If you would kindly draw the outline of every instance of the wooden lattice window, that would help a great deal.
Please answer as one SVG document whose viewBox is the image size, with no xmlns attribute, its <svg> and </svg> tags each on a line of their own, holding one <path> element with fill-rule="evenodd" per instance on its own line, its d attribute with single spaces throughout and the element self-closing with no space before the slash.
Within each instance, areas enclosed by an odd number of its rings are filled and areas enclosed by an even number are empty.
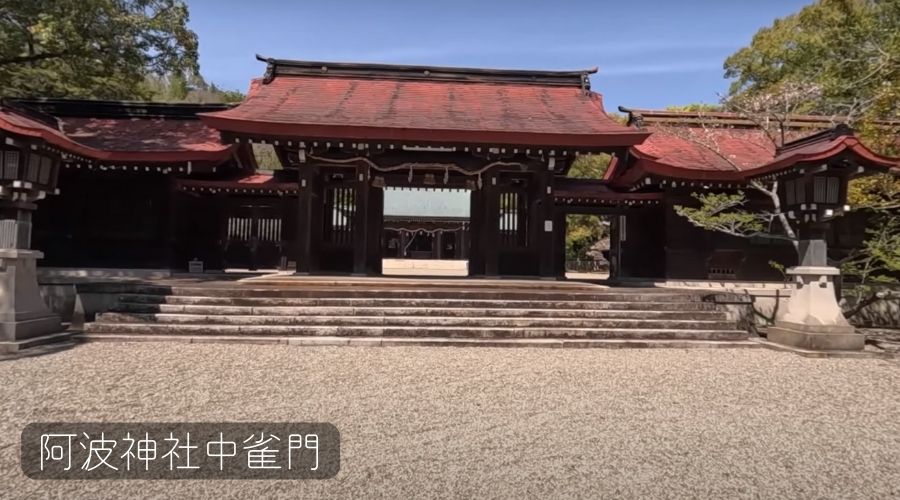
<svg viewBox="0 0 900 500">
<path fill-rule="evenodd" d="M 250 241 L 252 234 L 252 223 L 253 221 L 251 217 L 228 217 L 228 229 L 227 233 L 229 241 Z"/>
<path fill-rule="evenodd" d="M 815 177 L 814 182 L 814 202 L 816 203 L 837 204 L 839 199 L 840 179 L 837 177 Z"/>
<path fill-rule="evenodd" d="M 38 182 L 41 184 L 46 185 L 50 183 L 50 180 L 53 166 L 53 162 L 51 158 L 47 156 L 43 156 L 41 160 L 40 170 L 38 178 Z"/>
<path fill-rule="evenodd" d="M 505 247 L 523 247 L 527 246 L 527 210 L 524 201 L 524 196 L 518 191 L 500 192 L 499 228 L 500 240 L 500 244 Z"/>
<path fill-rule="evenodd" d="M 30 182 L 36 183 L 38 181 L 41 159 L 42 157 L 33 153 L 29 155 L 28 167 L 26 174 L 26 180 Z"/>
<path fill-rule="evenodd" d="M 255 237 L 257 241 L 264 242 L 280 242 L 282 238 L 282 223 L 281 218 L 273 217 L 264 218 L 250 217 L 229 217 L 227 223 L 227 236 L 229 241 L 236 242 L 234 241 L 246 242 L 250 241 Z"/>
<path fill-rule="evenodd" d="M 351 243 L 356 212 L 356 193 L 354 187 L 341 187 L 328 188 L 326 196 L 326 220 L 324 226 L 324 240 L 330 243 L 343 245 Z"/>
<path fill-rule="evenodd" d="M 3 178 L 6 179 L 13 180 L 18 179 L 19 160 L 20 156 L 18 151 L 6 150 L 3 156 Z"/>
</svg>

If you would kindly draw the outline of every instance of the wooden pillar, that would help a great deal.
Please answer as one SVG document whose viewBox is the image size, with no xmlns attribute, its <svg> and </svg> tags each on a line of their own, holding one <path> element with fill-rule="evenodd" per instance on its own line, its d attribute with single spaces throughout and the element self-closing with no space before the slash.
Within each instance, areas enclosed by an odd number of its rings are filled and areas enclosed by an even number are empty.
<svg viewBox="0 0 900 500">
<path fill-rule="evenodd" d="M 362 166 L 358 165 L 355 170 L 355 194 L 356 192 L 353 232 L 353 275 L 367 275 L 367 259 L 369 239 L 368 235 L 369 219 L 367 212 L 369 208 L 369 194 L 370 188 L 367 176 L 367 166 Z"/>
<path fill-rule="evenodd" d="M 228 233 L 228 218 L 232 211 L 232 207 L 228 202 L 228 198 L 224 192 L 218 191 L 213 197 L 213 203 L 216 208 L 216 212 L 218 214 L 218 229 L 216 263 L 209 268 L 225 270 L 228 266 L 227 257 Z"/>
<path fill-rule="evenodd" d="M 499 192 L 497 184 L 499 180 L 497 173 L 486 173 L 482 189 L 483 195 L 483 211 L 480 237 L 482 241 L 481 248 L 484 261 L 484 275 L 489 276 L 497 276 L 499 272 Z"/>
<path fill-rule="evenodd" d="M 384 234 L 384 218 L 383 214 L 384 208 L 384 190 L 379 188 L 369 187 L 369 202 L 367 206 L 368 229 L 368 244 L 367 271 L 371 274 L 379 275 L 382 274 L 382 263 L 384 244 L 383 238 Z"/>
<path fill-rule="evenodd" d="M 442 259 L 442 239 L 443 231 L 439 229 L 434 235 L 433 241 L 434 249 L 434 259 Z"/>
<path fill-rule="evenodd" d="M 552 278 L 556 276 L 556 255 L 558 251 L 556 247 L 557 239 L 555 235 L 559 230 L 555 214 L 555 208 L 553 192 L 555 176 L 553 170 L 554 163 L 551 158 L 549 166 L 537 175 L 538 185 L 537 197 L 540 203 L 540 236 L 538 240 L 539 266 L 539 275 L 543 278 Z"/>
<path fill-rule="evenodd" d="M 312 261 L 312 235 L 313 225 L 313 191 L 316 184 L 313 179 L 314 173 L 313 169 L 307 165 L 300 165 L 298 169 L 299 175 L 298 184 L 297 229 L 295 238 L 297 251 L 296 258 L 296 274 L 308 274 L 313 270 Z"/>
<path fill-rule="evenodd" d="M 555 260 L 553 272 L 555 277 L 564 279 L 566 276 L 566 261 L 565 244 L 567 229 L 567 217 L 565 213 L 561 211 L 557 211 L 555 215 L 554 231 L 555 237 L 554 249 L 555 255 Z"/>
<path fill-rule="evenodd" d="M 484 274 L 484 262 L 480 237 L 484 223 L 484 201 L 483 190 L 479 189 L 471 191 L 470 198 L 470 222 L 467 237 L 468 245 L 466 249 L 466 254 L 468 262 L 469 276 L 479 276 Z"/>
<path fill-rule="evenodd" d="M 622 276 L 622 266 L 621 257 L 622 253 L 621 249 L 622 237 L 622 223 L 625 217 L 623 213 L 617 211 L 610 219 L 610 239 L 609 280 L 616 280 Z"/>
<path fill-rule="evenodd" d="M 167 225 L 167 236 L 166 255 L 165 259 L 170 269 L 177 269 L 181 268 L 181 263 L 177 262 L 177 248 L 179 240 L 178 235 L 179 219 L 179 205 L 180 199 L 175 180 L 171 178 L 169 182 Z"/>
</svg>

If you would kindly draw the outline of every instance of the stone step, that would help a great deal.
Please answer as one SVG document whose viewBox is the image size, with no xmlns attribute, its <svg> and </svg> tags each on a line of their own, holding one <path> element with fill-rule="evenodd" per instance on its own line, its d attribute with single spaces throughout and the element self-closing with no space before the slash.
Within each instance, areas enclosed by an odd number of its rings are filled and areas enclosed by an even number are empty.
<svg viewBox="0 0 900 500">
<path fill-rule="evenodd" d="M 236 306 L 122 303 L 112 309 L 112 312 L 154 314 L 240 315 L 293 316 L 436 316 L 451 317 L 474 316 L 501 317 L 544 317 L 579 318 L 690 319 L 723 320 L 727 317 L 724 312 L 713 310 L 674 310 L 610 309 L 489 308 L 477 307 L 398 307 L 394 306 L 378 307 L 318 306 Z"/>
<path fill-rule="evenodd" d="M 695 330 L 648 328 L 621 329 L 617 328 L 542 328 L 470 327 L 364 326 L 319 326 L 301 325 L 291 326 L 269 325 L 264 326 L 155 324 L 94 322 L 85 325 L 85 333 L 92 335 L 110 334 L 117 335 L 136 335 L 227 336 L 231 335 L 309 337 L 329 336 L 346 337 L 407 337 L 411 338 L 428 337 L 463 338 L 553 338 L 620 339 L 644 340 L 651 339 L 706 340 L 745 340 L 748 336 L 746 332 L 734 330 Z"/>
<path fill-rule="evenodd" d="M 119 297 L 120 304 L 159 304 L 248 307 L 307 307 L 314 306 L 337 307 L 443 307 L 462 308 L 473 307 L 477 308 L 556 309 L 592 309 L 596 310 L 617 309 L 629 309 L 683 311 L 715 310 L 715 305 L 710 302 L 695 301 L 679 302 L 672 301 L 658 302 L 651 299 L 622 301 L 576 300 L 562 300 L 554 299 L 542 300 L 462 299 L 457 298 L 437 299 L 432 298 L 414 299 L 390 297 L 350 298 L 335 297 L 323 298 L 212 297 L 199 295 L 189 296 L 136 294 L 124 294 Z"/>
<path fill-rule="evenodd" d="M 546 348 L 673 348 L 681 349 L 698 348 L 764 348 L 763 344 L 749 340 L 732 340 L 624 339 L 512 338 L 500 339 L 478 338 L 414 337 L 339 337 L 329 336 L 307 337 L 257 336 L 249 335 L 208 335 L 200 336 L 178 335 L 146 335 L 95 333 L 83 333 L 75 336 L 75 340 L 81 342 L 142 342 L 209 343 L 282 345 L 316 347 L 330 346 L 401 347 L 513 347 Z"/>
<path fill-rule="evenodd" d="M 570 339 L 564 338 L 544 339 L 540 338 L 494 339 L 431 337 L 291 337 L 244 335 L 204 335 L 200 336 L 178 335 L 134 335 L 110 333 L 80 333 L 73 338 L 79 342 L 172 342 L 190 344 L 243 344 L 284 345 L 314 347 L 337 346 L 386 347 L 496 347 L 589 348 L 620 349 L 691 349 L 695 348 L 708 349 L 758 349 L 764 347 L 762 343 L 749 340 L 704 340 L 652 339 L 639 340 L 631 339 Z"/>
<path fill-rule="evenodd" d="M 381 288 L 353 287 L 293 288 L 264 288 L 239 286 L 225 287 L 177 287 L 135 286 L 131 293 L 149 296 L 187 296 L 253 298 L 378 298 L 387 297 L 401 299 L 469 299 L 492 300 L 524 300 L 545 301 L 549 300 L 616 301 L 691 302 L 701 300 L 698 294 L 670 290 L 656 291 L 652 289 L 612 290 L 604 288 L 568 290 L 545 290 L 530 288 L 487 289 L 467 288 L 463 289 L 421 288 Z"/>
<path fill-rule="evenodd" d="M 428 316 L 290 316 L 159 314 L 105 313 L 98 316 L 96 323 L 151 323 L 180 325 L 292 326 L 402 326 L 426 328 L 440 327 L 501 328 L 556 328 L 669 329 L 722 330 L 733 327 L 733 322 L 712 320 L 627 318 L 623 319 L 608 318 L 512 317 L 450 317 Z"/>
<path fill-rule="evenodd" d="M 505 290 L 519 288 L 553 290 L 584 290 L 609 289 L 609 287 L 581 281 L 564 281 L 533 279 L 494 279 L 426 278 L 368 277 L 356 279 L 315 278 L 307 278 L 301 279 L 255 278 L 243 280 L 239 286 L 248 287 L 311 288 L 398 288 L 421 289 L 425 288 L 444 289 L 498 289 Z"/>
</svg>

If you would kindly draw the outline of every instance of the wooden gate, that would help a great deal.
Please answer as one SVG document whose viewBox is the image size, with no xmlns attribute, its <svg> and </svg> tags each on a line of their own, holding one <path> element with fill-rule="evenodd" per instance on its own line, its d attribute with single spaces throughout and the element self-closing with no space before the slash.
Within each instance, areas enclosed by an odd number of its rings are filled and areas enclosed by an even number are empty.
<svg viewBox="0 0 900 500">
<path fill-rule="evenodd" d="M 500 205 L 499 216 L 499 242 L 501 250 L 518 251 L 528 249 L 528 213 L 526 190 L 509 187 L 504 187 L 498 192 Z"/>
<path fill-rule="evenodd" d="M 229 268 L 244 268 L 252 270 L 261 269 L 274 269 L 283 266 L 282 258 L 284 242 L 282 234 L 282 217 L 277 207 L 268 205 L 241 205 L 234 208 L 226 219 L 226 229 L 225 266 Z"/>
<path fill-rule="evenodd" d="M 526 182 L 521 181 L 499 186 L 497 195 L 499 199 L 498 244 L 498 272 L 502 275 L 526 275 L 533 274 L 536 261 L 530 239 L 534 230 L 531 226 L 532 221 L 530 215 L 530 200 Z"/>
<path fill-rule="evenodd" d="M 324 270 L 346 272 L 352 271 L 353 267 L 354 237 L 355 226 L 357 222 L 358 205 L 355 186 L 338 178 L 327 182 L 324 191 L 323 231 L 321 243 L 321 265 Z"/>
</svg>

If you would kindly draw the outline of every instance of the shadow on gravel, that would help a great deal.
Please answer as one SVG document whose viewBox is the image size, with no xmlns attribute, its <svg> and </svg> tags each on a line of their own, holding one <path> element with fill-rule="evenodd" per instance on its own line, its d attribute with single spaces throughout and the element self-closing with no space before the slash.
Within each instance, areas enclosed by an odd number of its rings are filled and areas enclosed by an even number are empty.
<svg viewBox="0 0 900 500">
<path fill-rule="evenodd" d="M 71 340 L 67 341 L 33 347 L 15 353 L 7 354 L 0 354 L 0 362 L 43 356 L 51 355 L 67 351 L 77 347 L 79 343 Z"/>
</svg>

